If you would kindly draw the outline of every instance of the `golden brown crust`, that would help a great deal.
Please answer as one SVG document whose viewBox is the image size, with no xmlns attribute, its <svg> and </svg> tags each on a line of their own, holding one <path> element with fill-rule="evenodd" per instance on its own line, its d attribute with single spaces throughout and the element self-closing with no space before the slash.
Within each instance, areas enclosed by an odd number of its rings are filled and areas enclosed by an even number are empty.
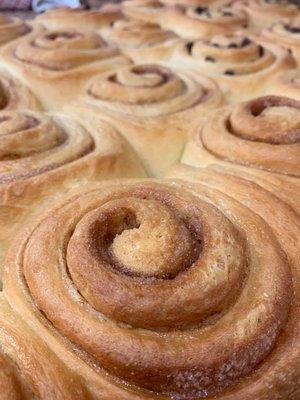
<svg viewBox="0 0 300 400">
<path fill-rule="evenodd" d="M 60 110 L 63 103 L 67 102 L 78 94 L 85 82 L 95 74 L 125 65 L 129 62 L 118 50 L 107 45 L 100 35 L 92 31 L 88 31 L 72 29 L 48 30 L 40 26 L 36 28 L 34 33 L 12 43 L 4 48 L 1 54 L 1 63 L 21 80 L 31 87 L 46 108 Z"/>
<path fill-rule="evenodd" d="M 299 177 L 300 173 L 299 166 L 300 149 L 299 144 L 300 125 L 299 114 L 300 105 L 299 101 L 283 97 L 271 96 L 266 96 L 235 105 L 222 108 L 215 112 L 205 126 L 195 131 L 186 149 L 182 159 L 184 163 L 196 166 L 203 166 L 214 163 L 243 165 L 275 173 Z"/>
<path fill-rule="evenodd" d="M 179 159 L 184 144 L 188 133 L 191 127 L 203 120 L 207 112 L 222 104 L 222 96 L 216 84 L 210 79 L 191 73 L 150 64 L 128 67 L 100 75 L 90 81 L 82 95 L 79 99 L 66 107 L 67 112 L 82 118 L 92 117 L 96 119 L 100 117 L 116 127 L 132 146 L 143 162 L 148 174 L 157 176 Z"/>
<path fill-rule="evenodd" d="M 62 191 L 66 191 L 87 181 L 120 177 L 144 176 L 143 169 L 129 145 L 122 139 L 118 133 L 106 124 L 99 121 L 97 127 L 86 121 L 84 126 L 65 116 L 59 115 L 44 115 L 27 111 L 22 112 L 2 111 L 0 115 L 0 141 L 1 145 L 0 160 L 0 187 L 1 257 L 13 233 L 27 215 L 48 201 L 49 196 L 56 197 L 60 195 Z"/>
<path fill-rule="evenodd" d="M 296 66 L 295 60 L 288 51 L 274 44 L 253 39 L 243 34 L 234 34 L 232 35 L 216 35 L 209 39 L 187 41 L 177 44 L 167 62 L 174 65 L 193 70 L 197 72 L 203 73 L 213 78 L 220 86 L 228 101 L 232 102 L 236 102 L 249 99 L 264 94 L 270 81 L 278 74 Z"/>
<path fill-rule="evenodd" d="M 121 49 L 123 53 L 133 59 L 136 63 L 155 62 L 160 62 L 168 58 L 179 39 L 176 34 L 170 31 L 161 29 L 159 25 L 153 23 L 134 20 L 125 20 L 117 20 L 110 25 L 101 29 L 101 34 L 107 42 Z"/>
<path fill-rule="evenodd" d="M 299 346 L 295 345 L 299 338 L 299 293 L 297 260 L 299 256 L 297 247 L 300 225 L 295 212 L 266 191 L 249 182 L 245 188 L 236 177 L 223 189 L 222 179 L 205 181 L 205 176 L 198 182 L 168 181 L 107 182 L 83 188 L 70 198 L 66 198 L 51 211 L 32 222 L 16 239 L 7 256 L 4 291 L 15 310 L 25 316 L 32 327 L 37 330 L 60 356 L 69 368 L 78 371 L 84 382 L 93 382 L 94 392 L 103 391 L 108 399 L 197 398 L 236 400 L 265 399 L 296 400 L 299 390 Z M 258 201 L 248 204 L 246 195 L 242 195 L 247 187 L 254 199 L 265 200 L 265 205 L 259 210 Z M 268 220 L 277 203 L 281 218 Z M 117 377 L 128 383 L 126 387 Z"/>
</svg>

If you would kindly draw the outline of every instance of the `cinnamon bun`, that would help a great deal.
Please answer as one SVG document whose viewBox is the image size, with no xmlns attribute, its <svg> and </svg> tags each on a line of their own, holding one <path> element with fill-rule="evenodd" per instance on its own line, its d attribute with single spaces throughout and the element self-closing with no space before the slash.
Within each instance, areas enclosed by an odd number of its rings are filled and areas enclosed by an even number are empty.
<svg viewBox="0 0 300 400">
<path fill-rule="evenodd" d="M 216 35 L 209 39 L 190 41 L 177 44 L 167 62 L 171 64 L 203 73 L 211 77 L 218 83 L 230 102 L 235 102 L 252 98 L 263 94 L 270 81 L 279 73 L 296 66 L 296 62 L 288 51 L 274 44 L 256 41 L 245 35 L 239 34 L 232 35 Z"/>
<path fill-rule="evenodd" d="M 300 156 L 300 102 L 290 98 L 275 96 L 267 96 L 221 108 L 211 115 L 206 124 L 195 131 L 183 155 L 182 162 L 194 166 L 204 166 L 212 164 L 246 166 L 261 171 L 268 171 L 272 173 L 279 174 L 286 178 L 291 177 L 299 178 L 300 174 L 299 160 Z"/>
<path fill-rule="evenodd" d="M 127 67 L 99 75 L 89 82 L 81 96 L 76 100 L 65 107 L 65 111 L 80 118 L 100 118 L 117 127 L 118 131 L 127 139 L 143 162 L 147 172 L 152 176 L 161 175 L 169 166 L 178 161 L 187 138 L 189 130 L 194 126 L 202 123 L 208 113 L 222 103 L 222 95 L 216 84 L 211 80 L 198 74 L 164 67 L 153 64 L 144 64 Z"/>
<path fill-rule="evenodd" d="M 260 400 L 265 399 L 296 400 L 299 393 L 299 267 L 299 250 L 297 246 L 300 230 L 298 217 L 290 208 L 259 188 L 226 178 L 227 185 L 209 175 L 198 182 L 180 181 L 112 181 L 84 187 L 23 227 L 8 252 L 5 264 L 4 292 L 15 312 L 25 317 L 30 327 L 37 332 L 66 365 L 77 372 L 81 381 L 92 389 L 95 398 L 120 400 L 178 399 Z M 256 199 L 265 200 L 260 208 Z"/>
</svg>

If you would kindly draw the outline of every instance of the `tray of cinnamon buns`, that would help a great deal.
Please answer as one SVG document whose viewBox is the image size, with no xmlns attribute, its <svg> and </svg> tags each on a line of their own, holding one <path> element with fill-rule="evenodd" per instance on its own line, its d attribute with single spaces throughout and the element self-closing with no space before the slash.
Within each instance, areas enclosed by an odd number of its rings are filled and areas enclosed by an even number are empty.
<svg viewBox="0 0 300 400">
<path fill-rule="evenodd" d="M 90 10 L 63 8 L 53 9 L 27 20 L 1 15 L 0 22 L 0 400 L 300 400 L 300 6 L 297 2 L 266 0 L 127 0 Z"/>
</svg>

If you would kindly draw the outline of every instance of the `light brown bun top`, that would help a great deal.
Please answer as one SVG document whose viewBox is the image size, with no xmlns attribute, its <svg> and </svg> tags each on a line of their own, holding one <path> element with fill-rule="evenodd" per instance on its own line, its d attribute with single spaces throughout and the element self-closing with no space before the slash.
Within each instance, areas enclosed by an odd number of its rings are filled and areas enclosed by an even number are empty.
<svg viewBox="0 0 300 400">
<path fill-rule="evenodd" d="M 102 28 L 101 32 L 102 36 L 110 43 L 113 44 L 122 49 L 136 49 L 144 47 L 152 47 L 178 37 L 171 31 L 164 30 L 157 24 L 135 20 L 128 20 L 124 19 L 113 22 L 109 27 Z"/>
<path fill-rule="evenodd" d="M 229 101 L 239 101 L 248 99 L 263 94 L 266 86 L 271 79 L 277 74 L 288 69 L 295 67 L 296 62 L 288 51 L 274 44 L 254 40 L 243 34 L 224 34 L 222 35 L 216 35 L 209 39 L 206 39 L 182 42 L 177 44 L 168 59 L 170 64 L 194 70 L 212 77 L 217 81 Z"/>
<path fill-rule="evenodd" d="M 253 168 L 294 177 L 300 177 L 300 102 L 290 98 L 275 96 L 266 96 L 222 108 L 213 113 L 206 124 L 195 131 L 193 136 L 185 151 L 182 161 L 190 165 L 201 166 L 214 163 L 243 165 Z"/>
<path fill-rule="evenodd" d="M 18 38 L 31 32 L 32 28 L 27 24 L 25 22 L 18 18 L 11 17 L 5 16 L 7 15 L 0 14 L 0 47 L 8 42 Z"/>
<path fill-rule="evenodd" d="M 158 0 L 129 0 L 122 3 L 122 10 L 126 16 L 135 19 L 147 22 L 162 24 L 164 20 L 168 9 L 168 6 Z"/>
<path fill-rule="evenodd" d="M 121 8 L 116 5 L 111 5 L 95 10 L 89 10 L 65 8 L 50 9 L 44 13 L 39 15 L 35 18 L 35 21 L 40 23 L 51 29 L 67 28 L 86 29 L 98 29 L 109 24 L 114 21 L 120 19 L 122 16 Z"/>
<path fill-rule="evenodd" d="M 248 27 L 247 17 L 244 11 L 223 5 L 191 6 L 183 6 L 180 5 L 170 8 L 165 18 L 164 26 L 175 31 L 179 35 L 185 38 L 195 38 L 210 37 L 217 34 L 227 34 L 235 31 L 244 29 Z"/>
<path fill-rule="evenodd" d="M 161 61 L 168 58 L 172 51 L 175 45 L 179 40 L 178 36 L 170 30 L 164 30 L 157 24 L 135 20 L 122 19 L 124 20 L 117 20 L 110 25 L 101 29 L 101 34 L 106 41 L 114 46 L 116 46 L 126 55 L 132 59 L 137 63 Z"/>
<path fill-rule="evenodd" d="M 279 21 L 285 18 L 293 18 L 299 14 L 299 7 L 295 4 L 288 1 L 264 0 L 237 0 L 235 3 L 237 8 L 241 8 L 246 11 L 249 17 L 250 22 L 253 27 L 259 29 L 264 28 L 275 22 Z"/>
<path fill-rule="evenodd" d="M 112 124 L 126 137 L 142 160 L 148 173 L 153 176 L 161 175 L 164 170 L 179 159 L 190 128 L 204 120 L 210 111 L 223 103 L 222 94 L 217 85 L 210 79 L 198 74 L 174 68 L 168 68 L 153 64 L 139 64 L 99 75 L 89 81 L 81 95 L 73 102 L 66 105 L 65 110 L 73 115 L 77 115 L 81 118 L 96 118 L 100 117 Z"/>
<path fill-rule="evenodd" d="M 280 21 L 273 24 L 268 28 L 265 28 L 262 32 L 261 37 L 286 48 L 290 49 L 298 64 L 300 67 L 300 12 L 297 18 L 290 20 Z"/>
<path fill-rule="evenodd" d="M 226 187 L 212 187 L 213 181 L 203 179 L 197 183 L 177 181 L 111 181 L 83 187 L 71 197 L 66 197 L 22 229 L 9 250 L 5 265 L 4 292 L 15 311 L 23 316 L 67 366 L 75 371 L 93 393 L 93 398 L 110 400 L 175 399 L 262 400 L 275 398 L 279 400 L 296 400 L 299 387 L 299 278 L 297 238 L 300 234 L 294 212 L 273 196 L 249 184 L 246 198 L 238 193 L 246 188 L 231 180 Z M 256 198 L 264 200 L 262 208 L 257 205 Z"/>
</svg>

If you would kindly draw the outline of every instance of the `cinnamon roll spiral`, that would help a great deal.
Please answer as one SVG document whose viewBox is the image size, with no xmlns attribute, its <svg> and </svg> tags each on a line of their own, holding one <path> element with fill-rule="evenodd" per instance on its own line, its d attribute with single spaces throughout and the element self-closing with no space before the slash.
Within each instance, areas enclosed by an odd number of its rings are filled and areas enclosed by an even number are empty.
<svg viewBox="0 0 300 400">
<path fill-rule="evenodd" d="M 101 118 L 116 126 L 123 136 L 128 140 L 142 160 L 147 171 L 151 175 L 159 175 L 173 163 L 178 161 L 189 131 L 196 123 L 201 123 L 208 112 L 222 103 L 222 96 L 216 84 L 208 78 L 203 77 L 196 74 L 149 64 L 127 67 L 95 77 L 86 87 L 81 97 L 66 107 L 66 111 L 72 115 L 76 115 L 82 118 Z"/>
<path fill-rule="evenodd" d="M 67 367 L 77 371 L 84 383 L 93 388 L 96 399 L 202 399 L 243 400 L 272 398 L 296 400 L 299 389 L 299 345 L 299 290 L 296 264 L 296 246 L 284 247 L 288 257 L 282 249 L 283 243 L 295 243 L 299 228 L 290 209 L 283 206 L 280 210 L 291 229 L 283 228 L 280 240 L 263 218 L 236 199 L 203 183 L 193 184 L 177 181 L 118 181 L 85 187 L 69 198 L 65 198 L 51 210 L 35 220 L 20 233 L 7 255 L 5 267 L 4 292 L 15 311 L 25 316 L 30 326 L 37 331 L 65 363 Z"/>
<path fill-rule="evenodd" d="M 98 34 L 92 31 L 70 29 L 56 30 L 47 30 L 40 27 L 37 32 L 22 39 L 12 43 L 3 49 L 1 63 L 22 80 L 29 85 L 42 101 L 46 109 L 61 109 L 61 105 L 74 97 L 88 79 L 97 73 L 103 72 L 130 63 L 125 57 L 121 56 L 118 50 L 109 46 Z"/>
<path fill-rule="evenodd" d="M 297 61 L 298 66 L 300 66 L 300 12 L 298 17 L 292 20 L 288 21 L 289 20 L 282 21 L 272 24 L 269 28 L 265 28 L 262 32 L 262 36 L 263 38 L 274 42 L 290 50 Z"/>
<path fill-rule="evenodd" d="M 294 68 L 296 64 L 294 59 L 288 51 L 274 44 L 256 41 L 245 35 L 237 34 L 232 35 L 216 35 L 209 39 L 190 41 L 181 43 L 176 46 L 168 61 L 172 65 L 176 65 L 198 71 L 212 77 L 220 86 L 229 101 L 237 101 L 246 100 L 263 94 L 271 79 L 277 74 L 290 68 Z"/>
<path fill-rule="evenodd" d="M 44 13 L 37 16 L 35 20 L 50 29 L 72 28 L 81 29 L 99 29 L 121 18 L 122 14 L 121 10 L 118 6 L 102 7 L 99 9 L 88 10 L 67 8 L 61 8 L 49 9 Z"/>
<path fill-rule="evenodd" d="M 121 51 L 132 59 L 137 63 L 161 61 L 168 58 L 179 39 L 173 32 L 161 29 L 158 24 L 134 20 L 119 20 L 114 22 L 109 26 L 105 27 L 100 31 L 105 40 L 113 45 L 118 47 Z"/>
<path fill-rule="evenodd" d="M 206 38 L 218 34 L 229 34 L 248 27 L 247 17 L 244 11 L 223 5 L 187 6 L 182 6 L 178 5 L 170 9 L 165 18 L 166 20 L 164 25 L 168 28 L 172 29 L 179 35 L 185 38 Z"/>
<path fill-rule="evenodd" d="M 300 102 L 290 98 L 275 96 L 266 96 L 223 108 L 215 112 L 204 126 L 195 131 L 194 135 L 187 147 L 182 162 L 196 166 L 219 163 L 223 165 L 243 165 L 257 169 L 299 178 L 300 174 L 299 162 L 300 154 Z"/>
<path fill-rule="evenodd" d="M 60 192 L 65 191 L 86 181 L 124 176 L 143 176 L 142 167 L 130 148 L 112 128 L 103 123 L 99 122 L 97 127 L 87 123 L 82 126 L 71 119 L 61 115 L 45 115 L 28 111 L 1 111 L 0 116 L 0 215 L 1 227 L 0 240 L 1 244 L 0 253 L 1 258 L 15 230 L 22 222 L 25 217 L 36 209 L 44 202 L 49 201 L 49 197 L 59 196 Z"/>
<path fill-rule="evenodd" d="M 32 30 L 30 26 L 23 21 L 21 19 L 12 17 L 8 17 L 4 15 L 0 15 L 0 46 L 1 46 L 24 35 L 29 33 Z"/>
<path fill-rule="evenodd" d="M 292 4 L 289 0 L 243 0 L 241 1 L 236 1 L 235 3 L 237 8 L 242 9 L 246 11 L 249 17 L 249 21 L 252 26 L 257 29 L 261 29 L 285 18 L 289 19 L 294 17 L 299 11 L 299 7 L 296 3 Z"/>
</svg>

